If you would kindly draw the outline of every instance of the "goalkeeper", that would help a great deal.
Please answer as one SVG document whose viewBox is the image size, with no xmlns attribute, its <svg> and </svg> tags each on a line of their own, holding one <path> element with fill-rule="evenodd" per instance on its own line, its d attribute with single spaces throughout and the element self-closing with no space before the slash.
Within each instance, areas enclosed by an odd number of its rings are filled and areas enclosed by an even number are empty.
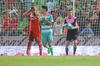
<svg viewBox="0 0 100 66">
<path fill-rule="evenodd" d="M 78 42 L 77 37 L 78 39 L 78 35 L 79 31 L 78 33 L 79 28 L 76 17 L 74 16 L 73 15 L 73 11 L 71 9 L 67 11 L 67 17 L 65 17 L 65 25 L 68 30 L 67 36 L 66 39 L 66 55 L 68 55 L 68 49 L 69 43 L 72 39 L 74 42 L 73 56 L 74 55 L 75 55 L 77 47 Z"/>
</svg>

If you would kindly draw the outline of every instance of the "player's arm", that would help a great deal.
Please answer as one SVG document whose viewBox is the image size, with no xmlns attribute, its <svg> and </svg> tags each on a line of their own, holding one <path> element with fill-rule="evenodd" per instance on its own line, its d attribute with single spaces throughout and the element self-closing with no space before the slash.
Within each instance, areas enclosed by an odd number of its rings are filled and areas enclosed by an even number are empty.
<svg viewBox="0 0 100 66">
<path fill-rule="evenodd" d="M 52 22 L 50 22 L 44 18 L 43 19 L 45 22 L 46 23 L 51 26 L 52 24 Z"/>
<path fill-rule="evenodd" d="M 39 25 L 43 24 L 42 23 L 40 20 L 41 14 L 40 16 L 40 12 L 38 15 L 39 21 Z"/>
<path fill-rule="evenodd" d="M 74 28 L 76 29 L 79 29 L 79 26 L 76 19 L 75 26 Z"/>
<path fill-rule="evenodd" d="M 51 26 L 53 21 L 54 21 L 53 18 L 53 16 L 50 16 L 50 21 L 49 21 L 44 18 L 43 19 L 45 22 L 46 23 Z"/>
<path fill-rule="evenodd" d="M 75 29 L 79 29 L 79 25 L 77 24 L 75 24 Z"/>
<path fill-rule="evenodd" d="M 42 23 L 40 20 L 40 17 L 39 19 L 39 25 L 43 24 Z"/>
<path fill-rule="evenodd" d="M 40 13 L 38 12 L 36 12 L 36 17 L 40 19 Z"/>
<path fill-rule="evenodd" d="M 63 27 L 65 27 L 65 25 L 67 22 L 66 21 L 66 17 L 64 20 L 64 23 Z"/>
<path fill-rule="evenodd" d="M 27 16 L 28 14 L 28 13 L 32 10 L 30 9 L 26 11 L 23 15 L 25 17 L 29 17 Z"/>
</svg>

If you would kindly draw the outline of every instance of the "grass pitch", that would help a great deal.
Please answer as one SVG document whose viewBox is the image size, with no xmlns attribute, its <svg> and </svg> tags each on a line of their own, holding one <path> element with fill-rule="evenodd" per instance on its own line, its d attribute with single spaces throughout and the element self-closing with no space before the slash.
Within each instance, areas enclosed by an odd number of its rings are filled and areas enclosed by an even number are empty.
<svg viewBox="0 0 100 66">
<path fill-rule="evenodd" d="M 6 56 L 1 56 L 0 59 L 0 66 L 100 66 L 100 56 L 8 56 L 4 57 Z"/>
</svg>

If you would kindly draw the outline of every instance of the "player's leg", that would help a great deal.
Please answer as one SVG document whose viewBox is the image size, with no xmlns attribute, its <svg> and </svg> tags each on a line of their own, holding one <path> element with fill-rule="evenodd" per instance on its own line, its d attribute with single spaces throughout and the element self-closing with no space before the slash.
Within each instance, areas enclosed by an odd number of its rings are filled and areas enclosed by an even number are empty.
<svg viewBox="0 0 100 66">
<path fill-rule="evenodd" d="M 30 55 L 30 53 L 32 42 L 33 41 L 29 41 L 27 47 L 26 55 L 27 54 L 29 57 Z"/>
<path fill-rule="evenodd" d="M 40 56 L 42 56 L 42 44 L 43 43 L 39 42 L 38 41 L 39 51 Z"/>
<path fill-rule="evenodd" d="M 48 50 L 48 55 L 50 52 L 50 47 L 47 42 L 42 44 L 44 45 L 43 46 L 47 48 Z"/>
<path fill-rule="evenodd" d="M 46 42 L 42 44 L 44 45 L 43 46 L 47 48 L 46 44 L 47 46 L 47 42 Z"/>
<path fill-rule="evenodd" d="M 51 55 L 52 57 L 53 55 L 53 51 L 52 42 L 48 42 L 49 48 L 48 49 L 48 53 L 50 49 Z"/>
<path fill-rule="evenodd" d="M 52 32 L 50 32 L 49 31 L 48 36 L 47 40 L 48 38 L 48 43 L 49 47 L 48 50 L 50 50 L 51 54 L 52 57 L 53 55 L 53 50 L 52 43 L 53 39 Z"/>
<path fill-rule="evenodd" d="M 50 52 L 50 47 L 47 42 L 46 47 L 47 49 L 48 47 L 48 55 Z"/>
<path fill-rule="evenodd" d="M 74 46 L 73 51 L 73 55 L 75 55 L 77 47 L 78 41 L 79 40 L 74 40 Z"/>
<path fill-rule="evenodd" d="M 75 29 L 73 32 L 75 34 L 71 35 L 73 36 L 74 44 L 73 51 L 73 55 L 75 55 L 77 49 L 78 41 L 77 39 L 79 34 L 78 32 L 79 31 Z"/>
<path fill-rule="evenodd" d="M 47 42 L 46 42 L 42 44 L 44 45 L 43 46 L 48 49 L 48 53 L 50 53 L 50 48 Z"/>
<path fill-rule="evenodd" d="M 39 53 L 42 57 L 42 47 L 41 36 L 41 32 L 39 31 L 36 32 L 35 30 L 34 35 L 35 40 L 38 44 L 39 48 Z"/>
<path fill-rule="evenodd" d="M 47 46 L 47 33 L 43 33 L 41 34 L 42 36 L 42 40 L 43 46 L 47 48 L 46 44 Z"/>
<path fill-rule="evenodd" d="M 66 50 L 65 48 L 66 52 L 66 55 L 68 55 L 68 51 L 69 51 L 68 47 L 69 45 L 69 41 L 73 40 L 72 39 L 72 35 L 71 31 L 68 30 L 67 36 L 66 39 Z"/>
<path fill-rule="evenodd" d="M 41 33 L 42 37 L 42 43 L 44 47 L 48 48 L 47 45 L 47 38 L 48 34 L 46 33 Z"/>
<path fill-rule="evenodd" d="M 43 46 L 49 50 L 50 46 L 49 48 L 48 41 L 48 33 L 42 33 L 42 40 Z M 50 51 L 47 52 L 50 53 Z"/>
<path fill-rule="evenodd" d="M 66 44 L 66 50 L 65 48 L 66 52 L 66 55 L 68 55 L 68 51 L 69 51 L 68 47 L 69 45 L 69 41 L 67 39 Z"/>
<path fill-rule="evenodd" d="M 29 40 L 27 47 L 27 51 L 26 52 L 28 56 L 30 56 L 30 52 L 33 39 L 34 39 L 33 34 L 32 32 L 29 32 L 28 40 Z"/>
</svg>

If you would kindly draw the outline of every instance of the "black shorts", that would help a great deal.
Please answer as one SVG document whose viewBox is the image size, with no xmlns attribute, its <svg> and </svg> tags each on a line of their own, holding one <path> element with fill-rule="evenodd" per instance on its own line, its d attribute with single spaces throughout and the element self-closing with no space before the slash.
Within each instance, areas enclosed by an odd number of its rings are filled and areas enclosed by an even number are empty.
<svg viewBox="0 0 100 66">
<path fill-rule="evenodd" d="M 67 41 L 76 40 L 77 40 L 79 33 L 78 29 L 74 29 L 72 30 L 68 30 L 67 36 L 66 39 Z"/>
</svg>

